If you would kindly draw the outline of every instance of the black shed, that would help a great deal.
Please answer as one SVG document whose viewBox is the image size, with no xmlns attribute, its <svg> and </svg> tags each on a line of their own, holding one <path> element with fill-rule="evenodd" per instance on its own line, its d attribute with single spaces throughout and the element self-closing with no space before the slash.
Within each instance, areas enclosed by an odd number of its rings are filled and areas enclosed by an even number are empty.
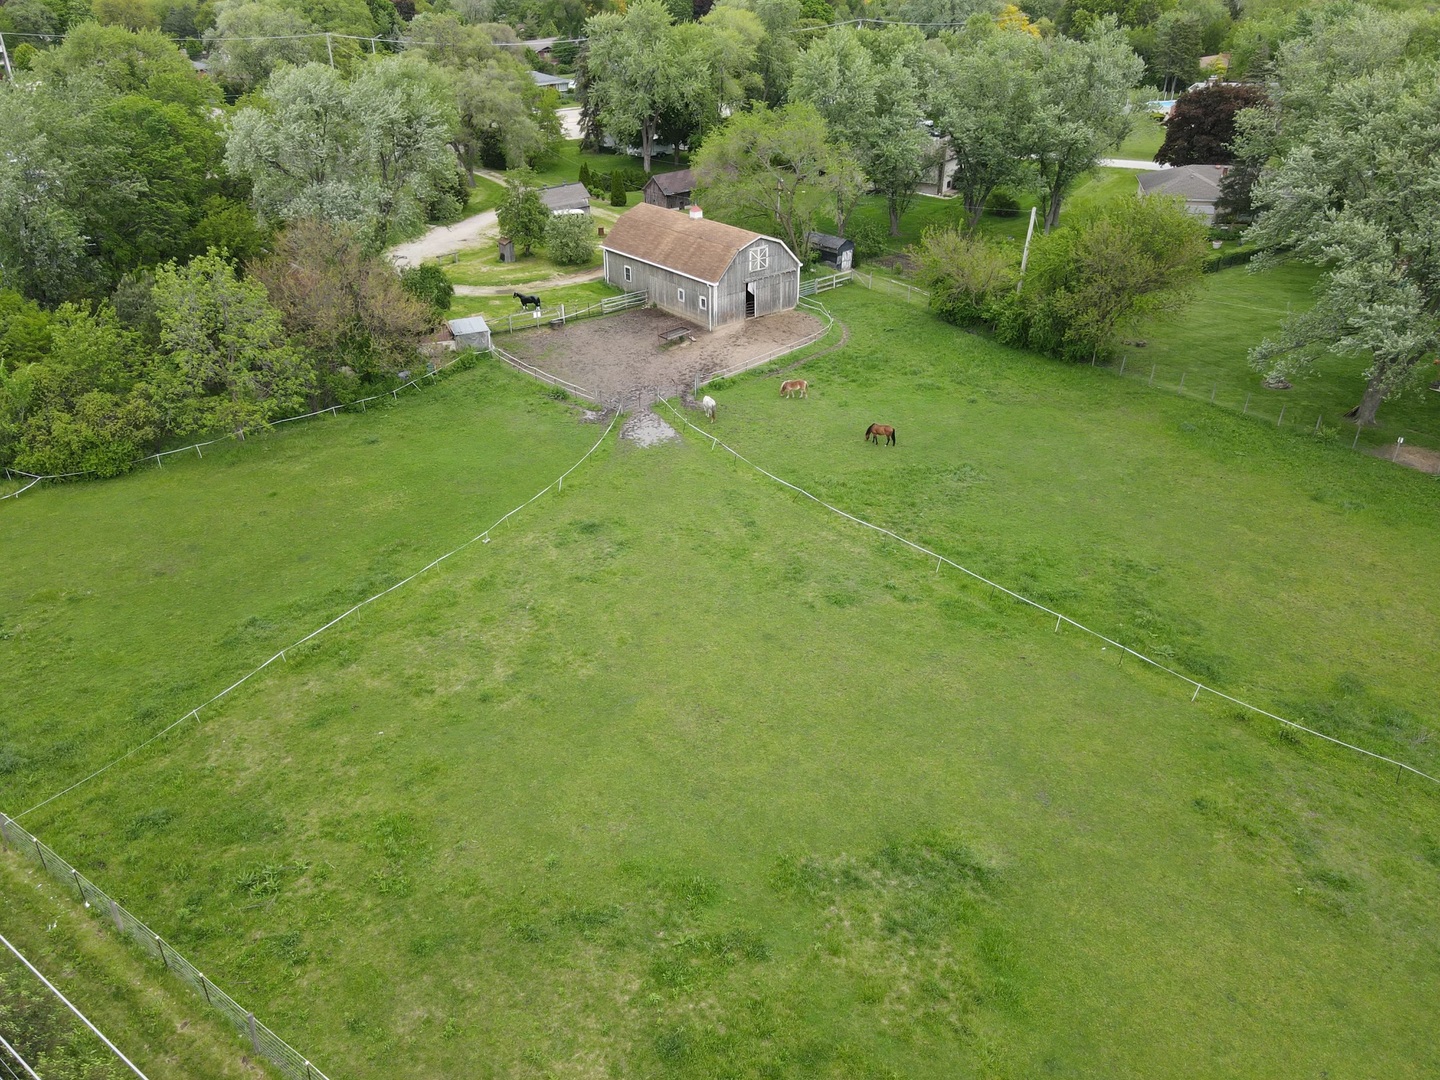
<svg viewBox="0 0 1440 1080">
<path fill-rule="evenodd" d="M 821 261 L 842 271 L 850 271 L 854 262 L 854 242 L 848 239 L 811 231 L 807 236 L 807 241 L 812 249 L 820 256 Z"/>
</svg>

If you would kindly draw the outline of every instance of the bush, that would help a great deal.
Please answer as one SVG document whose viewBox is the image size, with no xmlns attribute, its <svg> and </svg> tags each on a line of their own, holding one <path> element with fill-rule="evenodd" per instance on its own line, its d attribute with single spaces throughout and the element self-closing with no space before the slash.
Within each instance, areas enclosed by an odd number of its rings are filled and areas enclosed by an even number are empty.
<svg viewBox="0 0 1440 1080">
<path fill-rule="evenodd" d="M 1227 250 L 1216 251 L 1205 258 L 1202 268 L 1205 273 L 1213 273 L 1228 267 L 1247 264 L 1259 253 L 1256 247 L 1235 247 Z"/>
<path fill-rule="evenodd" d="M 545 241 L 547 253 L 552 261 L 560 265 L 588 265 L 593 259 L 596 248 L 596 237 L 594 223 L 588 214 L 563 214 L 552 217 L 547 227 Z"/>
<path fill-rule="evenodd" d="M 1002 188 L 996 188 L 991 193 L 984 205 L 985 210 L 995 216 L 1008 217 L 1017 216 L 1020 212 L 1020 204 L 1013 194 Z"/>
<path fill-rule="evenodd" d="M 420 266 L 405 268 L 400 275 L 402 288 L 410 295 L 428 304 L 438 316 L 448 310 L 454 295 L 454 287 L 437 264 L 425 264 Z"/>
<path fill-rule="evenodd" d="M 855 256 L 857 261 L 867 261 L 878 257 L 885 252 L 888 235 L 886 227 L 878 221 L 865 219 L 847 227 L 848 238 L 855 244 Z"/>
<path fill-rule="evenodd" d="M 616 170 L 611 173 L 610 201 L 613 206 L 622 207 L 627 204 L 627 195 L 620 170 Z"/>
<path fill-rule="evenodd" d="M 997 301 L 1010 294 L 1018 277 L 1017 258 L 1009 246 L 957 228 L 932 228 L 926 230 L 915 253 L 919 266 L 919 277 L 931 294 L 931 308 L 942 318 L 956 325 L 970 327 L 995 323 Z"/>
</svg>

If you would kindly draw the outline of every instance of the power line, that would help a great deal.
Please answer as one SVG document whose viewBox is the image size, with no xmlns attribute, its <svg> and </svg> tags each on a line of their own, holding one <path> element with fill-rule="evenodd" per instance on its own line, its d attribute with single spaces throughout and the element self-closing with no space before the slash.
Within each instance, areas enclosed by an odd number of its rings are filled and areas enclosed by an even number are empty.
<svg viewBox="0 0 1440 1080">
<path fill-rule="evenodd" d="M 0 941 L 12 953 L 75 1015 L 141 1080 L 150 1079 L 132 1062 L 74 1005 L 1 934 Z"/>
<path fill-rule="evenodd" d="M 41 1080 L 19 1053 L 4 1037 L 0 1035 L 0 1044 L 20 1065 L 32 1080 Z M 20 1080 L 19 1076 L 5 1059 L 0 1056 L 0 1064 L 4 1064 L 8 1074 L 15 1080 Z"/>
</svg>

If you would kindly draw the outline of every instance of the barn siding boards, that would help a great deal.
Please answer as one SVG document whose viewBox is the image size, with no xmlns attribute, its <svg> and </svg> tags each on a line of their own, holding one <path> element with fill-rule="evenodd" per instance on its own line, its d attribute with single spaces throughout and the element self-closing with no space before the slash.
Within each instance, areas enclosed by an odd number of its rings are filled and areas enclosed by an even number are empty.
<svg viewBox="0 0 1440 1080">
<path fill-rule="evenodd" d="M 782 241 L 745 230 L 641 203 L 620 216 L 603 246 L 605 281 L 625 291 L 644 291 L 652 305 L 709 328 L 796 307 L 799 297 L 800 262 Z M 625 280 L 625 267 L 630 267 L 630 280 Z M 702 295 L 707 305 L 700 309 Z"/>
</svg>

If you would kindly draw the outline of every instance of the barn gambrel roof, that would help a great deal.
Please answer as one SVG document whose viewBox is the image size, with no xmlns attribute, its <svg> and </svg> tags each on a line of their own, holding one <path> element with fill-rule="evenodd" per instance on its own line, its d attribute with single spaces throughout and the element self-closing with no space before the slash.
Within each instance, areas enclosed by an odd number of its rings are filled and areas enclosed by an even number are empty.
<svg viewBox="0 0 1440 1080">
<path fill-rule="evenodd" d="M 717 284 L 740 251 L 756 240 L 766 239 L 789 251 L 782 241 L 712 220 L 691 218 L 687 213 L 640 202 L 617 219 L 602 247 L 606 250 L 663 268 L 708 284 Z"/>
</svg>

